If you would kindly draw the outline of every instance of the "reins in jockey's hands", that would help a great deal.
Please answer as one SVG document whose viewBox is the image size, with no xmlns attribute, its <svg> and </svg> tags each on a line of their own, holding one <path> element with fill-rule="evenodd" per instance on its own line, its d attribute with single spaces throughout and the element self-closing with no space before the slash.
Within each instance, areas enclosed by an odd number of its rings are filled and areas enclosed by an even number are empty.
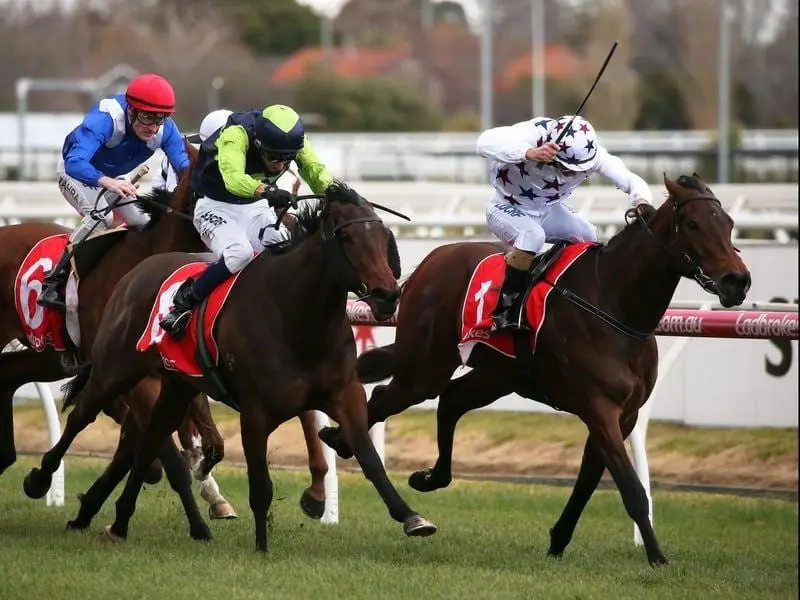
<svg viewBox="0 0 800 600">
<path fill-rule="evenodd" d="M 265 184 L 256 190 L 258 196 L 266 200 L 272 208 L 279 209 L 287 209 L 290 207 L 297 208 L 297 199 L 295 195 L 288 191 L 275 186 Z"/>
</svg>

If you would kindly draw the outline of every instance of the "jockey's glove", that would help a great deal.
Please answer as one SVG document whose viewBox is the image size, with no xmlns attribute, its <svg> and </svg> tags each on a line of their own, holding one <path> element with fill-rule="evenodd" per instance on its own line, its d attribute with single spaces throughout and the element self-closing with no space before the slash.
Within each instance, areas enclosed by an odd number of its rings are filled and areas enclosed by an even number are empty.
<svg viewBox="0 0 800 600">
<path fill-rule="evenodd" d="M 277 209 L 284 209 L 297 206 L 297 199 L 295 195 L 290 192 L 274 186 L 266 186 L 261 196 L 262 198 L 266 199 L 271 207 Z"/>
</svg>

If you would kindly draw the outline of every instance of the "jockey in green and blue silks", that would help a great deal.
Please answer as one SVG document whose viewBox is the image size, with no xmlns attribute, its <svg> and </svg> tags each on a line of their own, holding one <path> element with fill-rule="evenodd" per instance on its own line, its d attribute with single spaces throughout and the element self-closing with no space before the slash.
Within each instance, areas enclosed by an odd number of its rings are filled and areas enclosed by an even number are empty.
<svg viewBox="0 0 800 600">
<path fill-rule="evenodd" d="M 275 230 L 276 217 L 275 209 L 288 207 L 295 199 L 290 192 L 276 187 L 275 183 L 289 168 L 291 161 L 296 162 L 300 174 L 315 194 L 323 193 L 334 178 L 315 153 L 305 133 L 303 122 L 293 109 L 284 105 L 270 105 L 262 111 L 234 112 L 228 118 L 226 124 L 201 144 L 198 160 L 191 174 L 190 185 L 200 197 L 195 208 L 194 223 L 203 240 L 217 258 L 195 281 L 188 280 L 175 294 L 173 310 L 161 321 L 161 326 L 175 336 L 180 336 L 192 310 L 220 284 L 232 274 L 241 270 L 265 247 L 285 240 L 288 234 L 283 226 Z"/>
</svg>

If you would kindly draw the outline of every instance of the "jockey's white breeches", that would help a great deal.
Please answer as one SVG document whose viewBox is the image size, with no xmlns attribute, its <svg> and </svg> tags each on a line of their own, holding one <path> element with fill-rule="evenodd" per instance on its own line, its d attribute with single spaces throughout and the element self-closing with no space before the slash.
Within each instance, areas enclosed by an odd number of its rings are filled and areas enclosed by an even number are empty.
<svg viewBox="0 0 800 600">
<path fill-rule="evenodd" d="M 119 201 L 121 205 L 101 217 L 97 212 L 108 208 L 103 188 L 88 186 L 69 176 L 63 169 L 63 159 L 57 171 L 57 179 L 60 191 L 67 201 L 83 218 L 80 224 L 70 235 L 70 242 L 82 241 L 90 231 L 93 233 L 109 229 L 112 225 L 115 217 L 135 228 L 142 227 L 149 222 L 149 215 L 143 211 L 129 199 L 124 198 Z"/>
<path fill-rule="evenodd" d="M 521 203 L 512 204 L 496 193 L 487 206 L 486 213 L 487 224 L 491 232 L 501 240 L 521 250 L 532 253 L 539 253 L 546 242 L 552 243 L 559 240 L 582 241 L 597 241 L 597 230 L 589 221 L 566 205 L 563 201 L 533 204 Z"/>
<path fill-rule="evenodd" d="M 222 258 L 229 271 L 235 273 L 241 270 L 253 259 L 254 255 L 264 250 L 266 246 L 288 239 L 288 230 L 282 225 L 276 230 L 274 226 L 277 221 L 276 213 L 268 204 L 266 200 L 258 200 L 252 203 L 239 205 L 217 201 L 207 197 L 198 199 L 195 207 L 193 223 L 207 247 L 212 251 L 217 259 Z"/>
</svg>

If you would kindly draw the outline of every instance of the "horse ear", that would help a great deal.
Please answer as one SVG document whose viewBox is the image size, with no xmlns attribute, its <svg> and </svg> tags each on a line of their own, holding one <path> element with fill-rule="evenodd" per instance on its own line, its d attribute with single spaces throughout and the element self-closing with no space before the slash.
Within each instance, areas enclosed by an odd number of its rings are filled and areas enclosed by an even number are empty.
<svg viewBox="0 0 800 600">
<path fill-rule="evenodd" d="M 669 179 L 664 171 L 663 173 L 664 183 L 670 195 L 674 195 L 677 191 L 677 187 L 674 181 Z"/>
<path fill-rule="evenodd" d="M 698 175 L 696 171 L 692 173 L 693 177 L 694 177 L 699 180 L 702 181 L 702 180 L 701 176 Z"/>
</svg>

